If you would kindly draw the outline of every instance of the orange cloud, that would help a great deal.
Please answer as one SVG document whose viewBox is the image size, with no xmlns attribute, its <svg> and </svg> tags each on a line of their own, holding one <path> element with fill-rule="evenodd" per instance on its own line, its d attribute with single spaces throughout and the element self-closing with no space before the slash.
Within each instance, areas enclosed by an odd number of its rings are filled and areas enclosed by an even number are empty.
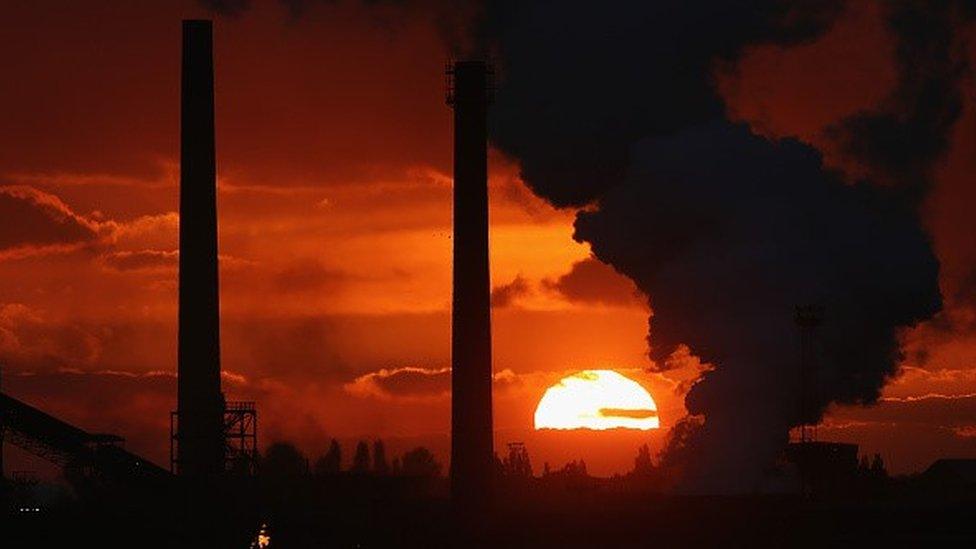
<svg viewBox="0 0 976 549">
<path fill-rule="evenodd" d="M 2 186 L 0 190 L 0 215 L 5 221 L 0 233 L 0 259 L 7 257 L 20 257 L 54 251 L 70 250 L 95 243 L 104 231 L 103 226 L 98 222 L 74 212 L 56 196 L 28 186 Z"/>
<path fill-rule="evenodd" d="M 172 271 L 177 267 L 179 253 L 175 250 L 139 250 L 135 251 L 123 251 L 106 254 L 102 259 L 108 267 L 121 271 L 136 270 L 161 270 Z"/>
</svg>

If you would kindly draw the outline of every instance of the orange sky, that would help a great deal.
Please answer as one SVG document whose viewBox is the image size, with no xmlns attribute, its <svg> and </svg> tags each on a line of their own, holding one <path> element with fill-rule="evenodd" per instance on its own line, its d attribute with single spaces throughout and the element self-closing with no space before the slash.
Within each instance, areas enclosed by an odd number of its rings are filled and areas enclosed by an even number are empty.
<svg viewBox="0 0 976 549">
<path fill-rule="evenodd" d="M 329 437 L 381 436 L 417 440 L 445 450 L 449 418 L 448 377 L 440 375 L 415 395 L 408 390 L 362 391 L 372 373 L 409 367 L 435 371 L 449 366 L 451 111 L 444 101 L 444 63 L 448 57 L 431 18 L 366 11 L 352 4 L 317 8 L 298 21 L 273 4 L 259 2 L 251 14 L 215 26 L 220 235 L 225 389 L 229 398 L 259 400 L 263 442 L 292 439 L 313 454 L 323 450 Z M 168 410 L 174 406 L 176 287 L 179 35 L 181 17 L 207 15 L 190 4 L 180 9 L 119 3 L 102 9 L 19 5 L 1 31 L 3 64 L 22 77 L 0 92 L 0 103 L 6 106 L 0 167 L 7 195 L 46 214 L 24 221 L 61 227 L 49 243 L 27 235 L 0 252 L 0 348 L 8 365 L 6 385 L 9 391 L 90 429 L 121 432 L 131 447 L 163 462 L 167 453 Z M 494 326 L 498 443 L 527 439 L 535 404 L 547 386 L 569 371 L 598 367 L 625 368 L 655 394 L 666 426 L 684 412 L 671 380 L 645 372 L 644 339 L 647 312 L 632 283 L 589 259 L 588 246 L 571 240 L 573 212 L 554 210 L 523 187 L 515 162 L 491 155 L 492 280 L 496 288 Z M 593 441 L 594 457 L 541 441 L 536 461 L 588 458 L 598 472 L 627 467 L 644 436 L 634 432 L 625 446 Z"/>
<path fill-rule="evenodd" d="M 258 2 L 240 18 L 217 20 L 215 37 L 224 386 L 229 399 L 258 400 L 262 443 L 292 439 L 312 455 L 324 450 L 329 437 L 384 436 L 396 452 L 419 441 L 446 456 L 450 386 L 441 370 L 449 365 L 451 112 L 444 102 L 444 50 L 435 18 L 387 5 L 366 9 L 354 2 L 312 4 L 299 20 L 274 2 Z M 9 78 L 0 88 L 0 204 L 11 220 L 0 237 L 0 359 L 5 365 L 5 390 L 91 430 L 117 432 L 129 438 L 129 447 L 165 464 L 169 413 L 175 404 L 177 194 L 180 18 L 207 16 L 195 3 L 153 2 L 19 2 L 7 7 L 0 28 L 0 64 Z M 693 358 L 666 375 L 649 372 L 645 338 L 648 311 L 630 282 L 590 258 L 588 247 L 572 240 L 573 211 L 557 211 L 530 193 L 519 179 L 517 162 L 491 154 L 491 248 L 494 312 L 497 444 L 524 439 L 537 467 L 583 457 L 598 474 L 627 470 L 640 442 L 659 445 L 664 431 L 684 414 L 682 396 L 699 367 Z M 883 100 L 894 80 L 890 40 L 870 3 L 859 4 L 820 42 L 791 49 L 754 48 L 737 67 L 717 67 L 717 81 L 732 116 L 771 136 L 793 135 L 826 148 L 819 134 L 831 121 Z M 887 388 L 886 401 L 874 411 L 838 410 L 828 420 L 830 433 L 860 442 L 903 470 L 923 467 L 940 452 L 976 455 L 976 430 L 959 410 L 974 407 L 976 340 L 922 329 L 905 337 L 935 358 L 913 366 Z M 614 368 L 643 383 L 658 403 L 663 430 L 656 433 L 531 433 L 532 413 L 545 388 L 568 372 L 597 368 Z M 941 180 L 960 186 L 972 171 L 975 115 L 970 94 L 966 119 Z M 954 224 L 933 213 L 929 218 L 940 260 L 971 264 Z M 939 445 L 926 452 L 893 435 L 903 428 L 922 432 Z M 942 396 L 922 422 L 908 403 L 929 393 Z M 829 61 L 855 39 L 863 44 L 847 65 Z M 931 199 L 932 212 L 950 211 L 956 202 L 937 191 Z"/>
</svg>

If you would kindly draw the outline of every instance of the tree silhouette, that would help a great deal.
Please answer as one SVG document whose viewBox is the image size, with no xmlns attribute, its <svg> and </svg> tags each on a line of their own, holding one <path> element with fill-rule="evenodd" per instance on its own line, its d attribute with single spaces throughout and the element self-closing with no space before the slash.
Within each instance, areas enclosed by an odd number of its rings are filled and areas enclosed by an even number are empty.
<svg viewBox="0 0 976 549">
<path fill-rule="evenodd" d="M 295 445 L 287 442 L 277 442 L 268 447 L 261 462 L 261 472 L 264 476 L 280 478 L 296 478 L 307 474 L 307 459 Z"/>
<path fill-rule="evenodd" d="M 506 475 L 505 464 L 503 460 L 498 456 L 496 451 L 493 455 L 492 466 L 493 474 L 496 479 L 501 479 Z"/>
<path fill-rule="evenodd" d="M 879 478 L 885 478 L 888 476 L 884 462 L 880 454 L 875 453 L 871 462 L 870 469 L 872 476 Z"/>
<path fill-rule="evenodd" d="M 357 446 L 352 465 L 351 471 L 357 473 L 367 473 L 370 469 L 370 461 L 369 448 L 366 441 L 360 441 Z"/>
<path fill-rule="evenodd" d="M 337 440 L 332 438 L 329 449 L 325 455 L 321 456 L 316 460 L 314 468 L 315 474 L 320 476 L 333 475 L 338 474 L 341 470 L 341 448 Z"/>
<path fill-rule="evenodd" d="M 587 477 L 588 474 L 585 461 L 581 460 L 568 462 L 567 464 L 557 471 L 550 471 L 546 476 L 566 479 Z"/>
<path fill-rule="evenodd" d="M 639 447 L 637 456 L 635 457 L 633 474 L 639 476 L 648 476 L 654 473 L 655 469 L 650 453 L 649 448 L 647 444 L 644 444 Z"/>
<path fill-rule="evenodd" d="M 666 470 L 679 469 L 692 458 L 701 443 L 704 421 L 701 416 L 688 416 L 678 421 L 670 430 L 664 447 L 659 454 L 659 465 Z"/>
<path fill-rule="evenodd" d="M 382 440 L 377 439 L 374 443 L 373 448 L 373 471 L 376 475 L 385 476 L 389 474 L 389 465 L 386 459 L 385 446 Z"/>
<path fill-rule="evenodd" d="M 528 453 L 523 443 L 511 443 L 508 445 L 509 453 L 503 464 L 503 471 L 506 476 L 526 478 L 531 477 L 533 473 Z"/>
<path fill-rule="evenodd" d="M 417 447 L 403 455 L 401 464 L 402 470 L 402 474 L 406 476 L 423 477 L 435 477 L 440 476 L 441 466 L 436 460 L 432 453 L 427 448 L 421 447 Z"/>
</svg>

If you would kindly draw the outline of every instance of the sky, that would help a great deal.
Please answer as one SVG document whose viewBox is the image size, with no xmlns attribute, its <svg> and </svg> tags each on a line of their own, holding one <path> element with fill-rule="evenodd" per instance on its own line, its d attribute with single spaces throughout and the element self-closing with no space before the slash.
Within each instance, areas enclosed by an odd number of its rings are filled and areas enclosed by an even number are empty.
<svg viewBox="0 0 976 549">
<path fill-rule="evenodd" d="M 284 3 L 256 0 L 235 16 L 216 16 L 215 43 L 219 230 L 224 388 L 228 399 L 258 401 L 261 445 L 291 440 L 312 457 L 324 452 L 330 439 L 385 438 L 394 454 L 423 443 L 447 461 L 450 395 L 451 110 L 445 103 L 445 65 L 451 54 L 440 13 L 393 3 L 324 2 Z M 180 19 L 216 15 L 196 2 L 11 2 L 0 22 L 0 63 L 8 77 L 0 89 L 0 353 L 4 391 L 89 430 L 124 435 L 129 449 L 166 465 L 170 410 L 175 408 Z M 524 440 L 537 469 L 584 457 L 593 473 L 607 474 L 629 470 L 640 443 L 660 449 L 667 429 L 686 414 L 684 396 L 706 366 L 686 347 L 667 358 L 673 368 L 659 369 L 647 356 L 648 302 L 632 281 L 593 257 L 588 243 L 573 239 L 577 207 L 556 208 L 534 194 L 520 176 L 520 160 L 493 148 L 489 157 L 496 447 Z M 864 452 L 879 452 L 894 472 L 919 471 L 940 456 L 976 457 L 976 317 L 970 288 L 976 257 L 971 213 L 976 142 L 976 89 L 968 71 L 962 79 L 963 103 L 921 214 L 940 266 L 939 286 L 946 308 L 933 319 L 898 335 L 905 357 L 875 406 L 832 406 L 819 430 L 822 438 L 860 443 Z M 802 44 L 748 46 L 739 58 L 714 62 L 713 83 L 728 116 L 768 139 L 793 137 L 820 150 L 827 165 L 853 174 L 858 168 L 830 138 L 830 127 L 852 114 L 891 103 L 899 78 L 897 47 L 877 2 L 851 2 L 823 35 Z M 571 372 L 612 368 L 641 383 L 657 401 L 662 429 L 653 431 L 533 433 L 532 413 L 547 387 Z M 956 55 L 973 56 L 972 41 Z"/>
</svg>

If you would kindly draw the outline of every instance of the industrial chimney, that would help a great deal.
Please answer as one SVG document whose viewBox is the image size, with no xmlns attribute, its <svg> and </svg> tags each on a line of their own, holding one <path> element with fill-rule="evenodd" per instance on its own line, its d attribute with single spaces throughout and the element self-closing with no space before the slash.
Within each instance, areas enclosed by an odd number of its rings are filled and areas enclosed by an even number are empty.
<svg viewBox="0 0 976 549">
<path fill-rule="evenodd" d="M 483 60 L 456 61 L 449 69 L 448 103 L 454 108 L 454 189 L 452 354 L 452 420 L 451 485 L 452 499 L 459 509 L 473 509 L 489 500 L 493 470 L 492 378 L 488 228 L 487 149 L 487 108 L 491 90 L 491 67 Z"/>
<path fill-rule="evenodd" d="M 199 478 L 215 476 L 224 469 L 223 417 L 224 401 L 221 391 L 215 153 L 213 57 L 212 52 L 212 22 L 207 20 L 184 20 L 182 31 L 181 139 L 179 252 L 178 404 L 176 434 L 176 470 L 180 475 Z"/>
</svg>

